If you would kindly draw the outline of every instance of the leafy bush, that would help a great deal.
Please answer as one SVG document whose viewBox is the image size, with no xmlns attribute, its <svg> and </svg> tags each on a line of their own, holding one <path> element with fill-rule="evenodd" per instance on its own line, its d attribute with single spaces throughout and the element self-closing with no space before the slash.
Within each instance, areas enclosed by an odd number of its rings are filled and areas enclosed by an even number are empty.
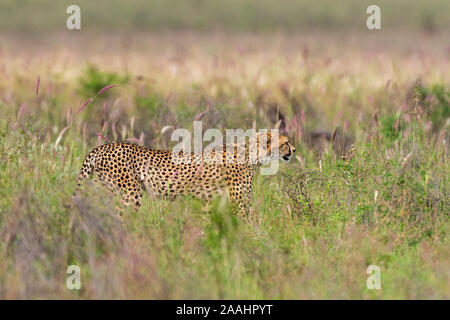
<svg viewBox="0 0 450 320">
<path fill-rule="evenodd" d="M 429 113 L 430 118 L 433 124 L 433 128 L 435 131 L 440 129 L 446 122 L 450 117 L 450 89 L 443 84 L 434 84 L 429 87 L 419 87 L 419 92 L 422 105 L 426 107 Z"/>
<path fill-rule="evenodd" d="M 80 85 L 79 93 L 85 97 L 91 97 L 96 95 L 100 90 L 109 85 L 113 84 L 118 85 L 127 83 L 129 79 L 128 75 L 124 75 L 122 76 L 116 73 L 112 72 L 101 71 L 97 66 L 93 65 L 89 65 L 85 70 L 79 81 Z M 108 91 L 103 94 L 108 96 Z"/>
<path fill-rule="evenodd" d="M 401 137 L 402 129 L 402 124 L 400 120 L 400 115 L 398 114 L 396 115 L 388 115 L 380 119 L 381 125 L 381 133 L 386 140 L 388 144 L 393 144 L 391 143 L 395 141 Z"/>
</svg>

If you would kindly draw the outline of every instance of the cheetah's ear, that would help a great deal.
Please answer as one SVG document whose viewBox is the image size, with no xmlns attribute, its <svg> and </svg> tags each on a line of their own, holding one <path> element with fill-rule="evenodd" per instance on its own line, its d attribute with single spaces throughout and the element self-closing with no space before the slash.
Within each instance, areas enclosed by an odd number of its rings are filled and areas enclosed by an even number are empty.
<svg viewBox="0 0 450 320">
<path fill-rule="evenodd" d="M 281 125 L 281 124 L 283 120 L 280 120 L 275 124 L 274 129 L 280 129 Z"/>
</svg>

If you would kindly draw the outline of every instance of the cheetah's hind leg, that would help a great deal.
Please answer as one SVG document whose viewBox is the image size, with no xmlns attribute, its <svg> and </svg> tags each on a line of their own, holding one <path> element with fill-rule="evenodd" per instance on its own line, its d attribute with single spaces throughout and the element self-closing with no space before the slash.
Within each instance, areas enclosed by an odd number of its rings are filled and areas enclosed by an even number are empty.
<svg viewBox="0 0 450 320">
<path fill-rule="evenodd" d="M 130 183 L 130 184 L 126 189 L 122 189 L 122 203 L 127 207 L 131 205 L 133 206 L 134 211 L 137 211 L 140 207 L 142 202 L 143 192 L 144 189 L 141 182 L 136 178 L 134 178 Z"/>
</svg>

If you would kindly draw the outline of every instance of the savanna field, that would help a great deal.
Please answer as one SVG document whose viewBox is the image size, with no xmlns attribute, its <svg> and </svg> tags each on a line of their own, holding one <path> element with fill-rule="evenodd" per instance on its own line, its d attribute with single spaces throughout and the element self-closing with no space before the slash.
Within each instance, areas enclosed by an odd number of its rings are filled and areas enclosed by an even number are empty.
<svg viewBox="0 0 450 320">
<path fill-rule="evenodd" d="M 369 33 L 279 32 L 233 34 L 217 31 L 176 31 L 105 34 L 60 32 L 48 37 L 1 35 L 0 53 L 0 299 L 108 299 L 450 299 L 449 200 L 450 52 L 449 33 L 426 30 L 415 33 L 406 31 Z M 273 176 L 257 176 L 254 186 L 252 216 L 237 217 L 227 199 L 216 198 L 206 210 L 201 201 L 190 197 L 169 201 L 144 196 L 140 211 L 127 210 L 123 219 L 116 217 L 116 199 L 94 184 L 84 183 L 81 193 L 74 196 L 77 175 L 86 155 L 95 146 L 113 141 L 126 141 L 160 149 L 172 148 L 171 132 L 178 127 L 192 130 L 194 119 L 203 121 L 203 128 L 271 129 L 278 120 L 282 120 L 281 132 L 289 137 L 297 149 L 296 156 Z M 67 266 L 80 266 L 82 290 L 67 290 Z M 381 269 L 381 290 L 369 290 L 366 284 L 370 264 Z"/>
</svg>

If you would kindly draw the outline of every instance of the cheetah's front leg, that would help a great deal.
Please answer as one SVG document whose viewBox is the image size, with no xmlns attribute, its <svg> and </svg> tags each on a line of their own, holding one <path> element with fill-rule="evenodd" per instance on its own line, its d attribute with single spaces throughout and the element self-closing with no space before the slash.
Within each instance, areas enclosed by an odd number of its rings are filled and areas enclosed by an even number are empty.
<svg viewBox="0 0 450 320">
<path fill-rule="evenodd" d="M 246 216 L 249 212 L 249 208 L 251 204 L 250 202 L 247 202 L 248 198 L 246 194 L 246 191 L 243 186 L 235 185 L 229 185 L 228 190 L 229 197 L 231 201 L 232 204 L 237 207 L 238 211 L 241 216 Z"/>
</svg>

